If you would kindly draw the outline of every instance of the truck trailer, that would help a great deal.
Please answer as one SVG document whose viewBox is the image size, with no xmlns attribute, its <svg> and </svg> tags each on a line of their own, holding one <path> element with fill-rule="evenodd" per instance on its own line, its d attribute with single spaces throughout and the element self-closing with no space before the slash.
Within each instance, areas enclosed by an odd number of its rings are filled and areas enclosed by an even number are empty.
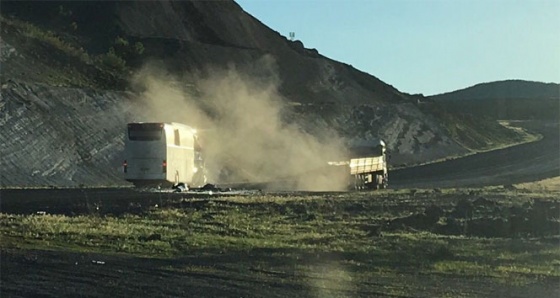
<svg viewBox="0 0 560 298">
<path fill-rule="evenodd" d="M 386 144 L 381 140 L 374 140 L 367 142 L 352 146 L 349 150 L 348 159 L 341 161 L 329 162 L 329 166 L 335 166 L 338 172 L 343 174 L 338 177 L 345 177 L 349 189 L 361 190 L 366 189 L 379 189 L 388 187 L 388 172 L 386 150 Z"/>
</svg>

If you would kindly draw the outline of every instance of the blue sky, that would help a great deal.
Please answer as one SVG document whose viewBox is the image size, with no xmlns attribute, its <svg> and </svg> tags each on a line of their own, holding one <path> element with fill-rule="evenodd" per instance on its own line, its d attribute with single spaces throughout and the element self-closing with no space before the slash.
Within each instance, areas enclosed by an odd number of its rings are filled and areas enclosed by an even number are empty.
<svg viewBox="0 0 560 298">
<path fill-rule="evenodd" d="M 560 83 L 560 0 L 329 0 L 235 0 L 243 9 L 272 29 L 287 37 L 290 32 L 295 32 L 295 39 L 301 40 L 307 48 L 315 48 L 323 55 L 338 61 L 350 64 L 356 68 L 371 74 L 404 92 L 430 95 L 462 89 L 479 83 L 510 79 Z"/>
</svg>

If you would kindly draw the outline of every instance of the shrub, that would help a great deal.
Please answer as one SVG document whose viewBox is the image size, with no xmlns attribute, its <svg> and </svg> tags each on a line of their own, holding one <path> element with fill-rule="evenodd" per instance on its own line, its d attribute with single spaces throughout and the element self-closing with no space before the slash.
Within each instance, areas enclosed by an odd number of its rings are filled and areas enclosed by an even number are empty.
<svg viewBox="0 0 560 298">
<path fill-rule="evenodd" d="M 112 46 L 107 53 L 101 56 L 101 62 L 106 66 L 115 70 L 119 72 L 123 72 L 126 68 L 126 61 L 116 54 L 114 49 Z"/>
<path fill-rule="evenodd" d="M 17 20 L 12 18 L 8 19 L 8 18 L 1 17 L 0 20 L 4 23 L 17 28 L 22 32 L 24 36 L 43 42 L 67 54 L 67 55 L 75 57 L 86 63 L 90 63 L 91 61 L 88 54 L 84 49 L 80 47 L 76 47 L 65 41 L 60 37 L 51 31 L 46 31 L 39 28 L 30 23 Z M 76 29 L 77 29 L 77 24 L 73 23 Z"/>
<path fill-rule="evenodd" d="M 128 47 L 129 45 L 129 44 L 128 40 L 119 36 L 115 39 L 114 44 L 117 46 Z"/>
<path fill-rule="evenodd" d="M 141 42 L 137 42 L 134 45 L 134 49 L 135 51 L 138 55 L 142 55 L 143 54 L 145 49 L 143 44 Z"/>
</svg>

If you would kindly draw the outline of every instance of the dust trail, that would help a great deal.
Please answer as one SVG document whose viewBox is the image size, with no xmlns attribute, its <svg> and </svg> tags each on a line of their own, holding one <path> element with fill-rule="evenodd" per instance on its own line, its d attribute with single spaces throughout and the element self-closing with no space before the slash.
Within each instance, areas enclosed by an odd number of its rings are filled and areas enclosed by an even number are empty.
<svg viewBox="0 0 560 298">
<path fill-rule="evenodd" d="M 303 131 L 299 123 L 289 123 L 285 120 L 295 117 L 287 117 L 291 112 L 285 108 L 285 100 L 278 91 L 279 81 L 275 71 L 275 64 L 271 59 L 265 58 L 242 70 L 232 67 L 219 70 L 207 70 L 204 74 L 192 75 L 179 79 L 167 74 L 159 68 L 148 64 L 135 77 L 134 84 L 144 89 L 138 106 L 143 119 L 134 119 L 139 121 L 181 122 L 199 129 L 209 170 L 209 181 L 217 183 L 252 183 L 276 181 L 273 187 L 287 189 L 310 190 L 341 190 L 345 185 L 344 180 L 334 178 L 325 170 L 328 160 L 342 155 L 343 141 L 327 128 L 318 128 L 319 133 L 313 136 Z M 190 84 L 184 82 L 195 82 Z"/>
<path fill-rule="evenodd" d="M 358 289 L 357 285 L 354 283 L 352 274 L 342 266 L 333 261 L 325 261 L 325 262 L 309 266 L 308 270 L 306 270 L 305 275 L 309 284 L 311 291 L 314 297 L 351 297 L 348 293 L 356 293 Z"/>
</svg>

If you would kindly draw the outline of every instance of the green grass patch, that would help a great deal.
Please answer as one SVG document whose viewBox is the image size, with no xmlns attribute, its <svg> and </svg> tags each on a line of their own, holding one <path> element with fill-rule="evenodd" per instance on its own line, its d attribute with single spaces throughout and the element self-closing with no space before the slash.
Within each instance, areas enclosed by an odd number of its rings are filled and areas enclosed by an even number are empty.
<svg viewBox="0 0 560 298">
<path fill-rule="evenodd" d="M 442 194 L 426 191 L 411 193 L 378 192 L 374 193 L 330 194 L 303 196 L 247 196 L 215 198 L 211 200 L 196 199 L 164 202 L 165 208 L 147 208 L 143 213 L 114 215 L 100 213 L 71 216 L 61 215 L 28 215 L 0 214 L 0 247 L 11 248 L 59 250 L 172 258 L 188 256 L 194 254 L 267 251 L 294 260 L 307 260 L 328 255 L 349 265 L 358 278 L 367 278 L 371 270 L 388 272 L 412 270 L 429 274 L 460 275 L 475 277 L 485 276 L 507 282 L 514 276 L 517 283 L 524 284 L 534 279 L 559 277 L 560 250 L 557 245 L 558 234 L 544 237 L 518 236 L 496 238 L 441 234 L 423 224 L 431 206 L 438 205 L 449 217 L 471 197 L 475 199 L 482 195 L 489 197 L 483 204 L 496 204 L 491 208 L 475 206 L 480 200 L 474 200 L 470 216 L 476 219 L 508 216 L 503 211 L 516 206 L 537 206 L 533 199 L 522 196 L 513 196 L 507 191 L 496 190 L 478 193 L 466 190 L 448 190 Z M 547 197 L 544 202 L 559 202 L 555 198 Z M 395 222 L 408 224 L 393 228 Z M 110 207 L 105 201 L 101 206 Z"/>
</svg>

